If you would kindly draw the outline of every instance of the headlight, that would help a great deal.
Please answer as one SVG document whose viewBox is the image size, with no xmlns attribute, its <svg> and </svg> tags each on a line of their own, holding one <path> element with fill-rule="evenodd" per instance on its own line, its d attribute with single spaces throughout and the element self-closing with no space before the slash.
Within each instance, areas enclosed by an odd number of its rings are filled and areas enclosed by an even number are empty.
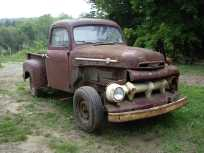
<svg viewBox="0 0 204 153">
<path fill-rule="evenodd" d="M 114 96 L 113 94 L 115 100 L 120 101 L 122 101 L 125 95 L 123 94 L 125 94 L 122 88 L 121 87 L 117 87 L 114 92 Z"/>
<path fill-rule="evenodd" d="M 108 87 L 107 85 L 106 92 L 106 97 L 109 101 L 114 102 L 119 102 L 123 100 L 125 96 L 125 92 L 121 86 L 115 83 L 112 84 L 111 83 Z"/>
</svg>

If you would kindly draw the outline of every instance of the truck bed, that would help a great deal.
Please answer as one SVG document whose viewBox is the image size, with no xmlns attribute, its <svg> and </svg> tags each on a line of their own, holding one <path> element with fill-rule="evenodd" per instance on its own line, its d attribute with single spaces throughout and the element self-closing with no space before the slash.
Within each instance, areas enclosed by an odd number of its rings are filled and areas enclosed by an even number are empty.
<svg viewBox="0 0 204 153">
<path fill-rule="evenodd" d="M 48 54 L 45 54 L 41 53 L 43 54 L 39 53 L 28 53 L 27 56 L 28 61 L 30 59 L 34 59 L 39 60 L 46 59 L 47 55 Z"/>
</svg>

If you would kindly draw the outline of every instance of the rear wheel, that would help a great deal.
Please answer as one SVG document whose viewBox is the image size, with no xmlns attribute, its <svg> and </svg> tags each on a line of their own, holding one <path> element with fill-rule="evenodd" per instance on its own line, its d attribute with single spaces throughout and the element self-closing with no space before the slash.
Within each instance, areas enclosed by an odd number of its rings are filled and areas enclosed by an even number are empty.
<svg viewBox="0 0 204 153">
<path fill-rule="evenodd" d="M 82 87 L 77 90 L 76 91 L 74 95 L 73 108 L 74 106 L 74 114 L 77 125 L 82 129 L 88 132 L 93 132 L 102 129 L 105 123 L 105 119 L 104 108 L 99 95 L 95 89 L 91 87 L 87 86 L 83 86 L 85 87 Z"/>
<path fill-rule="evenodd" d="M 40 89 L 38 89 L 33 86 L 33 82 L 31 76 L 29 79 L 30 89 L 30 91 L 32 96 L 39 96 L 39 92 L 40 94 L 39 90 Z"/>
</svg>

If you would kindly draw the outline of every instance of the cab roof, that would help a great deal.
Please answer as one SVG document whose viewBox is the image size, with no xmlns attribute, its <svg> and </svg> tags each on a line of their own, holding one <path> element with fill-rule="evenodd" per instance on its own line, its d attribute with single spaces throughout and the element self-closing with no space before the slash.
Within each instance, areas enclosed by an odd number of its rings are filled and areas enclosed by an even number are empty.
<svg viewBox="0 0 204 153">
<path fill-rule="evenodd" d="M 54 23 L 52 26 L 65 26 L 70 28 L 71 26 L 71 28 L 79 26 L 88 25 L 103 25 L 114 26 L 120 28 L 120 26 L 115 22 L 110 20 L 102 19 L 86 19 L 82 18 L 84 19 L 72 19 L 60 20 Z"/>
</svg>

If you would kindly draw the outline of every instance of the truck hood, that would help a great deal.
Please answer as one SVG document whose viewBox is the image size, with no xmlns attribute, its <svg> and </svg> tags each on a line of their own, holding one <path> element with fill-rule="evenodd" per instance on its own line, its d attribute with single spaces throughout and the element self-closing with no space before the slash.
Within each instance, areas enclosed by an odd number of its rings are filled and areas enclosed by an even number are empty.
<svg viewBox="0 0 204 153">
<path fill-rule="evenodd" d="M 137 69 L 146 66 L 148 67 L 150 63 L 151 64 L 154 65 L 154 69 L 162 63 L 164 66 L 164 57 L 161 53 L 157 52 L 147 49 L 135 47 L 131 47 L 124 45 L 85 45 L 75 48 L 75 49 L 72 53 L 72 58 L 75 62 L 77 64 L 83 66 L 89 65 L 92 66 L 116 67 L 132 69 Z"/>
</svg>

